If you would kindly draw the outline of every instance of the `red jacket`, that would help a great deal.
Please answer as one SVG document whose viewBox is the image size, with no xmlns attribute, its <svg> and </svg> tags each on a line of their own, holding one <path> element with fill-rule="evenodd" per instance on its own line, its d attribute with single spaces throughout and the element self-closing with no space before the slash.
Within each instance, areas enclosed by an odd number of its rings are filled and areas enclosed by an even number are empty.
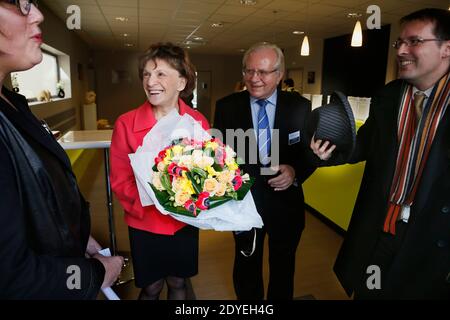
<svg viewBox="0 0 450 320">
<path fill-rule="evenodd" d="M 125 221 L 128 226 L 158 234 L 172 235 L 186 225 L 182 222 L 178 221 L 167 215 L 161 214 L 154 205 L 143 207 L 141 204 L 133 172 L 128 155 L 134 152 L 141 145 L 144 138 L 157 121 L 154 116 L 153 110 L 151 105 L 148 101 L 139 107 L 120 116 L 115 123 L 112 138 L 110 152 L 111 170 L 110 177 L 112 189 L 125 211 Z M 186 113 L 193 117 L 195 120 L 200 121 L 205 130 L 209 130 L 209 124 L 205 117 L 199 112 L 189 107 L 179 98 L 179 110 L 181 115 Z"/>
</svg>

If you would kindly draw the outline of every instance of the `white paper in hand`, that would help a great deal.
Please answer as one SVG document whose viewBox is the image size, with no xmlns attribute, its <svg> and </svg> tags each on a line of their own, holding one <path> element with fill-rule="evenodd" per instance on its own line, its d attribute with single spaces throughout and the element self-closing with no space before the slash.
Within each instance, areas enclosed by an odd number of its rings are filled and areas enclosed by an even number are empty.
<svg viewBox="0 0 450 320">
<path fill-rule="evenodd" d="M 112 287 L 109 287 L 101 289 L 103 293 L 109 301 L 110 300 L 120 300 L 120 299 L 117 295 L 111 288 Z M 106 257 L 110 257 L 111 255 L 110 249 L 108 248 L 98 251 L 98 253 L 101 255 Z"/>
</svg>

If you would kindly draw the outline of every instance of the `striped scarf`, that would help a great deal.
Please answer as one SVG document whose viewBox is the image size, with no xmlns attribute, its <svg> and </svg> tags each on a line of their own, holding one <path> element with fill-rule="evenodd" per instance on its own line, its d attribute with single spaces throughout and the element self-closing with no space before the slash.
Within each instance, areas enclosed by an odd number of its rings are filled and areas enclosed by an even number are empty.
<svg viewBox="0 0 450 320">
<path fill-rule="evenodd" d="M 403 91 L 398 120 L 398 139 L 399 149 L 396 162 L 396 167 L 390 193 L 387 213 L 384 224 L 383 230 L 395 235 L 395 225 L 403 206 L 411 206 L 414 200 L 415 196 L 437 129 L 450 101 L 450 78 L 448 73 L 434 86 L 419 124 L 416 126 L 416 116 L 412 99 L 412 93 L 413 89 L 411 85 L 406 85 Z"/>
</svg>

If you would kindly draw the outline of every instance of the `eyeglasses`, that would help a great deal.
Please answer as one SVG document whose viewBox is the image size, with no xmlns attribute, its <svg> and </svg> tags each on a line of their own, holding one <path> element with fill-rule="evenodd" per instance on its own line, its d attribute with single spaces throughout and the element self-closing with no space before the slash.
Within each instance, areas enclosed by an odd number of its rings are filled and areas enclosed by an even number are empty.
<svg viewBox="0 0 450 320">
<path fill-rule="evenodd" d="M 260 70 L 244 69 L 242 72 L 243 76 L 247 78 L 250 78 L 254 76 L 255 75 L 261 78 L 265 78 L 269 76 L 271 74 L 278 71 L 278 69 L 275 69 L 271 71 Z"/>
<path fill-rule="evenodd" d="M 408 39 L 399 39 L 394 42 L 392 46 L 396 49 L 398 49 L 400 48 L 402 44 L 404 44 L 408 47 L 415 47 L 422 44 L 427 41 L 445 41 L 441 39 L 432 39 L 414 38 L 410 38 Z"/>
<path fill-rule="evenodd" d="M 22 14 L 22 15 L 27 16 L 31 10 L 31 6 L 32 4 L 36 7 L 38 7 L 37 0 L 7 0 L 5 2 L 10 3 L 8 4 L 16 5 Z"/>
</svg>

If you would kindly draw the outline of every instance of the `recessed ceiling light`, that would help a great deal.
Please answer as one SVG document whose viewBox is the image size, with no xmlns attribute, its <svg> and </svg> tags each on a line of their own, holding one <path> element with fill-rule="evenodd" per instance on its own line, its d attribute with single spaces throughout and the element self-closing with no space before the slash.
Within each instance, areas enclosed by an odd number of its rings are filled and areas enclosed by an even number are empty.
<svg viewBox="0 0 450 320">
<path fill-rule="evenodd" d="M 300 35 L 304 34 L 304 31 L 300 31 L 296 30 L 292 32 L 293 34 Z"/>
<path fill-rule="evenodd" d="M 130 43 L 125 43 L 124 45 L 127 47 L 133 47 L 134 45 Z"/>
<path fill-rule="evenodd" d="M 255 0 L 240 0 L 240 2 L 242 5 L 251 6 L 256 5 L 257 3 L 257 1 Z"/>
<path fill-rule="evenodd" d="M 362 14 L 360 13 L 351 12 L 353 13 L 348 13 L 347 16 L 349 18 L 358 18 L 362 16 Z"/>
<path fill-rule="evenodd" d="M 123 34 L 124 37 L 127 37 L 131 34 L 126 33 Z"/>
<path fill-rule="evenodd" d="M 128 21 L 128 18 L 127 17 L 119 16 L 114 18 L 116 19 L 115 20 L 122 22 L 124 22 Z"/>
<path fill-rule="evenodd" d="M 203 39 L 203 38 L 199 36 L 195 36 L 193 39 L 196 41 L 202 41 Z"/>
<path fill-rule="evenodd" d="M 224 23 L 222 22 L 215 22 L 217 23 L 213 23 L 212 22 L 211 27 L 216 28 L 220 28 L 224 26 Z"/>
</svg>

